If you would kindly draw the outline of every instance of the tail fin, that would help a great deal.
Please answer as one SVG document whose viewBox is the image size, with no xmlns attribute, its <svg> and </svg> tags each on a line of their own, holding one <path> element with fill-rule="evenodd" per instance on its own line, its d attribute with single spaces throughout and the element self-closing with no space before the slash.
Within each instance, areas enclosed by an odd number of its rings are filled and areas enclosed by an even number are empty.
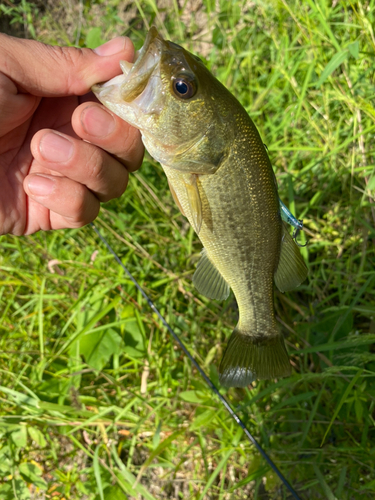
<svg viewBox="0 0 375 500">
<path fill-rule="evenodd" d="M 219 369 L 220 378 L 220 382 L 223 386 L 232 387 L 245 387 L 256 379 L 265 379 L 290 375 L 291 369 L 288 355 L 286 349 L 283 336 L 279 334 L 276 336 L 259 338 L 242 333 L 235 328 L 230 338 Z"/>
</svg>

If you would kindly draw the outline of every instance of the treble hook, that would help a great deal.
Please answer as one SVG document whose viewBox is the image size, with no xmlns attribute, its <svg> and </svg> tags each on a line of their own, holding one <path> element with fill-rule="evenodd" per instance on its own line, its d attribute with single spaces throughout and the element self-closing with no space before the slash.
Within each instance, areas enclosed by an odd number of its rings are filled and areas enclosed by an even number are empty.
<svg viewBox="0 0 375 500">
<path fill-rule="evenodd" d="M 302 244 L 298 243 L 297 238 L 299 235 L 301 230 L 303 230 L 303 220 L 299 219 L 298 222 L 299 222 L 299 226 L 297 227 L 295 227 L 292 237 L 294 240 L 297 246 L 302 248 L 303 247 L 307 247 L 305 246 L 309 243 L 308 242 L 307 240 L 305 244 Z"/>
</svg>

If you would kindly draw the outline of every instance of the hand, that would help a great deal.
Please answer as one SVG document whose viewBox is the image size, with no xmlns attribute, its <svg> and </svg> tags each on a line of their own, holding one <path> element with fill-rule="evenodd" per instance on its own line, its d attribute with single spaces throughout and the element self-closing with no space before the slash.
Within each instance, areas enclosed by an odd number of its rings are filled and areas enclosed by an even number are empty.
<svg viewBox="0 0 375 500">
<path fill-rule="evenodd" d="M 128 38 L 118 37 L 94 50 L 44 45 L 36 41 L 17 39 L 0 33 L 0 234 L 10 233 L 16 235 L 30 234 L 40 230 L 80 227 L 94 220 L 99 211 L 100 203 L 119 196 L 125 191 L 128 180 L 128 172 L 137 169 L 141 164 L 144 151 L 139 132 L 100 105 L 89 91 L 93 84 L 107 80 L 120 73 L 119 61 L 123 59 L 131 61 L 134 55 L 133 45 Z"/>
</svg>

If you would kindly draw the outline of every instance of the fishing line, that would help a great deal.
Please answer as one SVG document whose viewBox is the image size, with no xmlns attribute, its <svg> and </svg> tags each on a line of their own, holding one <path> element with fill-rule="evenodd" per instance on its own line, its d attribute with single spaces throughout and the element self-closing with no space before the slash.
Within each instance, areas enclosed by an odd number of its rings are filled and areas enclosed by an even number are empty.
<svg viewBox="0 0 375 500">
<path fill-rule="evenodd" d="M 225 407 L 231 416 L 242 429 L 249 440 L 256 448 L 269 465 L 277 475 L 285 486 L 296 500 L 301 500 L 300 498 L 293 488 L 265 451 L 249 431 L 244 423 L 232 408 L 230 404 L 220 393 L 218 389 L 204 371 L 196 360 L 191 354 L 183 342 L 171 327 L 139 284 L 126 267 L 103 235 L 99 231 L 95 225 L 92 223 L 90 224 L 98 236 L 118 263 L 123 269 L 127 275 L 145 299 L 151 309 L 158 317 L 168 331 L 179 345 L 185 354 L 198 371 L 207 384 L 216 395 L 220 401 Z"/>
</svg>

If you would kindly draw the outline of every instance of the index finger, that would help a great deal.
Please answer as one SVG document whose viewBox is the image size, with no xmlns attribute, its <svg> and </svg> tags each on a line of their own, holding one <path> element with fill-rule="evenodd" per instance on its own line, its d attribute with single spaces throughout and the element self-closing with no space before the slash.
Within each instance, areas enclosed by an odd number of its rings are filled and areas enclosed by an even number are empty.
<svg viewBox="0 0 375 500">
<path fill-rule="evenodd" d="M 72 116 L 72 125 L 76 134 L 83 139 L 103 149 L 113 155 L 123 163 L 130 172 L 136 170 L 141 165 L 144 153 L 144 147 L 142 142 L 140 132 L 99 103 L 91 102 L 87 102 L 77 107 Z"/>
</svg>

